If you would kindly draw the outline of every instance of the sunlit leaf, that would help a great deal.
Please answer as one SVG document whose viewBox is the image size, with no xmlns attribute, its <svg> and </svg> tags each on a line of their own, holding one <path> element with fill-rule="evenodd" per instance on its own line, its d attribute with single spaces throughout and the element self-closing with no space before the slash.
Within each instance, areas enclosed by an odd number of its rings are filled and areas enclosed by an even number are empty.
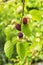
<svg viewBox="0 0 43 65">
<path fill-rule="evenodd" d="M 28 43 L 26 42 L 18 42 L 16 46 L 17 50 L 17 52 L 21 60 L 25 60 L 24 59 L 26 56 L 28 49 Z"/>
<path fill-rule="evenodd" d="M 32 15 L 32 19 L 37 21 L 41 21 L 41 16 L 42 18 L 41 13 L 41 11 L 33 9 L 33 11 L 32 9 L 29 13 Z"/>
<path fill-rule="evenodd" d="M 12 41 L 8 41 L 5 43 L 4 50 L 4 51 L 7 57 L 10 58 L 12 57 L 14 46 L 11 42 Z"/>
</svg>

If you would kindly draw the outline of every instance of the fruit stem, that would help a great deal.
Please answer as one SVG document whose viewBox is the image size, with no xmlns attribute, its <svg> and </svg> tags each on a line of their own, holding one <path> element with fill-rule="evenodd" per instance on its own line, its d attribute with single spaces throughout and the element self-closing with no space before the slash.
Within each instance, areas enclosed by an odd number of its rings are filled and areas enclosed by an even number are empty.
<svg viewBox="0 0 43 65">
<path fill-rule="evenodd" d="M 22 16 L 24 16 L 24 12 L 25 0 L 23 0 L 23 9 Z"/>
</svg>

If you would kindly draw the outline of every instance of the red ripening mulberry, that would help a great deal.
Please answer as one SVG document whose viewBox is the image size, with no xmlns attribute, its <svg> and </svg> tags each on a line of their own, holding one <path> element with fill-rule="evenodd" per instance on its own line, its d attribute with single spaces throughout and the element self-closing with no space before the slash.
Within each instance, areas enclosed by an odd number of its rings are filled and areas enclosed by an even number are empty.
<svg viewBox="0 0 43 65">
<path fill-rule="evenodd" d="M 16 24 L 16 29 L 20 31 L 21 31 L 21 24 Z"/>
<path fill-rule="evenodd" d="M 23 24 L 27 24 L 27 18 L 25 18 L 27 17 L 23 18 Z"/>
<path fill-rule="evenodd" d="M 19 38 L 23 38 L 23 33 L 19 32 L 18 35 Z"/>
</svg>

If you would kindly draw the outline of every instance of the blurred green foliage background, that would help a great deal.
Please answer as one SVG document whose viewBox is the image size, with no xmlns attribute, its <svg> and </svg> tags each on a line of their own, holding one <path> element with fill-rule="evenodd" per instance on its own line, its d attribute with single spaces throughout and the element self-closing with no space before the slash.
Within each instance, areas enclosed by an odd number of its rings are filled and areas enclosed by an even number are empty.
<svg viewBox="0 0 43 65">
<path fill-rule="evenodd" d="M 13 28 L 13 22 L 11 21 L 16 21 L 17 23 L 21 21 L 22 15 L 22 9 L 23 5 L 22 0 L 0 0 L 0 65 L 18 65 L 20 64 L 16 64 L 14 60 L 12 61 L 6 57 L 5 53 L 4 52 L 4 46 L 5 42 L 9 40 L 9 39 L 14 41 L 13 38 L 15 39 L 14 36 L 16 36 L 18 31 L 16 30 L 13 30 L 13 32 L 10 28 L 14 29 Z M 43 60 L 43 0 L 25 0 L 25 6 L 24 10 L 25 8 L 24 12 L 25 16 L 29 16 L 27 15 L 30 14 L 32 15 L 32 22 L 33 20 L 32 27 L 30 23 L 30 28 L 34 27 L 32 28 L 34 29 L 30 29 L 33 30 L 32 33 L 33 34 L 30 38 L 31 41 L 32 39 L 32 42 L 39 43 L 35 41 L 37 40 L 36 39 L 38 35 L 41 39 L 41 41 L 39 41 L 40 45 L 42 44 L 42 48 L 38 48 L 39 51 L 40 53 L 36 59 L 35 57 L 35 61 L 37 61 L 38 58 L 39 60 L 39 58 Z M 14 48 L 15 52 L 14 50 L 15 55 L 13 55 L 15 60 L 16 58 L 17 60 L 16 56 L 18 56 L 16 52 L 16 48 Z M 16 33 L 14 32 L 16 31 Z M 36 15 L 36 13 L 37 13 L 37 14 Z M 36 33 L 36 31 L 37 31 L 37 32 Z M 15 33 L 15 34 L 14 35 L 14 33 Z M 37 45 L 36 44 L 36 46 L 37 46 Z M 32 46 L 31 47 L 32 49 Z M 39 50 L 39 49 L 40 49 L 41 50 Z"/>
</svg>

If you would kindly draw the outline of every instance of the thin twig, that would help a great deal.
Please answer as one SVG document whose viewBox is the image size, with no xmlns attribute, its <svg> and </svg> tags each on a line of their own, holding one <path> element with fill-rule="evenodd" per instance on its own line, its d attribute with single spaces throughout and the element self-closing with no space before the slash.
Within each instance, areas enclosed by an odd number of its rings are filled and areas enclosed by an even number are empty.
<svg viewBox="0 0 43 65">
<path fill-rule="evenodd" d="M 24 16 L 24 12 L 25 0 L 23 0 L 23 9 L 22 16 Z"/>
</svg>

